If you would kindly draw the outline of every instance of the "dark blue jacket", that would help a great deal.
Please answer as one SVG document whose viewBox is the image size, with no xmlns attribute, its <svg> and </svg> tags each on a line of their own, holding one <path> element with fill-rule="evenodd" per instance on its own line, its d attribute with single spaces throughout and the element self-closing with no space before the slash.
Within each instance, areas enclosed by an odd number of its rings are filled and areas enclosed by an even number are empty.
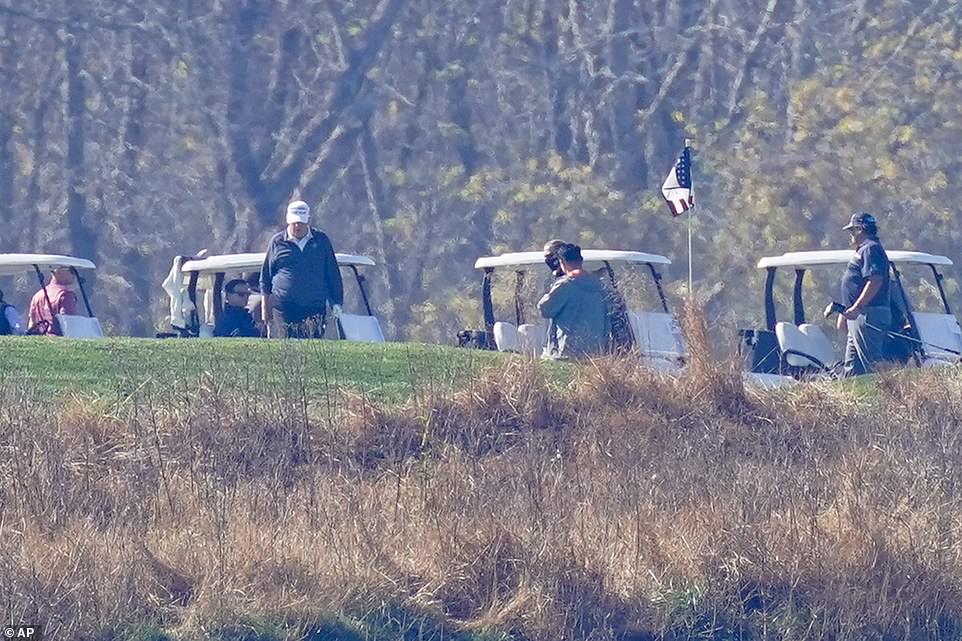
<svg viewBox="0 0 962 641">
<path fill-rule="evenodd" d="M 250 312 L 244 307 L 234 307 L 226 305 L 213 330 L 213 336 L 218 337 L 260 337 L 261 334 L 254 323 Z"/>
<path fill-rule="evenodd" d="M 262 294 L 272 296 L 271 306 L 279 308 L 285 315 L 296 318 L 325 313 L 327 304 L 343 305 L 343 284 L 334 251 L 328 236 L 319 230 L 312 228 L 310 238 L 302 251 L 293 240 L 287 240 L 285 231 L 275 234 L 268 244 L 260 278 Z"/>
</svg>

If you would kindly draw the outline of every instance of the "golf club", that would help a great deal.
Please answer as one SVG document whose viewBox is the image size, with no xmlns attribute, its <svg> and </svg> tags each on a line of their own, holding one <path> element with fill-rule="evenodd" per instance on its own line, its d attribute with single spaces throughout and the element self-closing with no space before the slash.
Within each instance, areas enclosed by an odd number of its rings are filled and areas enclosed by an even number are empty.
<svg viewBox="0 0 962 641">
<path fill-rule="evenodd" d="M 936 349 L 958 356 L 962 357 L 962 352 L 915 338 L 913 337 L 883 329 L 870 323 L 866 322 L 866 326 L 870 328 L 883 333 L 892 338 L 903 339 L 928 347 Z M 847 308 L 840 303 L 833 301 L 826 306 L 823 315 L 826 320 L 834 314 L 844 312 Z"/>
</svg>

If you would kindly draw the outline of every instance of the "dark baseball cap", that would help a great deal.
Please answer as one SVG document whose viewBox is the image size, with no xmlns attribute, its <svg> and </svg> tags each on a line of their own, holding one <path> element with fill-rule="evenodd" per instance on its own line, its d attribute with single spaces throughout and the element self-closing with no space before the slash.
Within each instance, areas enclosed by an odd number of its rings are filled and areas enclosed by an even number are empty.
<svg viewBox="0 0 962 641">
<path fill-rule="evenodd" d="M 849 230 L 856 227 L 864 229 L 872 229 L 876 228 L 877 224 L 875 217 L 871 214 L 862 212 L 863 213 L 856 213 L 852 215 L 849 224 L 841 228 L 844 230 Z"/>
</svg>

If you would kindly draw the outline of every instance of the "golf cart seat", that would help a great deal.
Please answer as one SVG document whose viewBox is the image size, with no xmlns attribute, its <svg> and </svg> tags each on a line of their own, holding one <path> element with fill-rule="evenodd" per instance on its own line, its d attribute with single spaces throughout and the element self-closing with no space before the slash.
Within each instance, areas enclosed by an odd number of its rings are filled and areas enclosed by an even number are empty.
<svg viewBox="0 0 962 641">
<path fill-rule="evenodd" d="M 75 315 L 57 314 L 57 321 L 61 329 L 62 336 L 72 338 L 102 338 L 104 333 L 101 325 L 96 317 L 90 317 Z"/>
<path fill-rule="evenodd" d="M 926 362 L 933 359 L 940 361 L 957 362 L 960 356 L 947 350 L 962 352 L 962 330 L 955 316 L 950 314 L 928 313 L 915 312 L 913 315 L 916 328 L 923 345 L 927 357 Z"/>
<path fill-rule="evenodd" d="M 337 319 L 338 335 L 345 340 L 363 342 L 386 342 L 377 318 L 373 316 L 352 314 L 341 314 Z"/>
<path fill-rule="evenodd" d="M 826 366 L 831 366 L 837 359 L 835 355 L 835 351 L 831 341 L 820 326 L 809 323 L 804 323 L 799 326 L 799 330 L 808 338 L 810 350 L 812 351 L 808 352 Z"/>
<path fill-rule="evenodd" d="M 518 348 L 521 353 L 535 356 L 539 356 L 543 353 L 547 330 L 544 324 L 523 323 L 518 328 Z"/>
<path fill-rule="evenodd" d="M 501 352 L 517 352 L 519 349 L 519 340 L 518 327 L 511 323 L 498 321 L 494 323 L 493 330 L 497 350 Z"/>
<path fill-rule="evenodd" d="M 687 351 L 674 319 L 672 315 L 664 312 L 653 312 L 628 310 L 628 317 L 637 348 L 643 354 L 647 356 L 671 360 L 687 358 Z"/>
<path fill-rule="evenodd" d="M 819 358 L 816 353 L 820 351 L 817 342 L 813 340 L 798 327 L 788 322 L 778 322 L 775 327 L 775 332 L 785 363 L 791 367 L 823 370 L 827 369 L 829 364 Z"/>
<path fill-rule="evenodd" d="M 212 324 L 206 323 L 201 323 L 198 328 L 198 337 L 203 338 L 214 338 L 213 330 L 214 328 Z"/>
</svg>

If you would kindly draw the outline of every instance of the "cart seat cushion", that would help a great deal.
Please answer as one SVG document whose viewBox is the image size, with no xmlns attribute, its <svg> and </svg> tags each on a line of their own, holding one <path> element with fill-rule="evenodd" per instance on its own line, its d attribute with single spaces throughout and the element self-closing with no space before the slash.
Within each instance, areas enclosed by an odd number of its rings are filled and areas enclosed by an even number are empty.
<svg viewBox="0 0 962 641">
<path fill-rule="evenodd" d="M 505 352 L 517 352 L 519 348 L 519 340 L 518 327 L 511 323 L 498 321 L 494 323 L 493 330 L 496 344 L 498 351 Z"/>
<path fill-rule="evenodd" d="M 63 336 L 73 338 L 100 338 L 104 336 L 103 329 L 97 318 L 77 315 L 58 314 L 57 319 Z"/>
<path fill-rule="evenodd" d="M 342 314 L 337 318 L 339 331 L 342 338 L 346 340 L 362 342 L 386 342 L 378 320 L 375 316 L 366 315 Z"/>
<path fill-rule="evenodd" d="M 671 359 L 687 357 L 687 350 L 677 323 L 672 315 L 668 313 L 630 310 L 628 316 L 638 350 L 644 355 Z"/>
<path fill-rule="evenodd" d="M 929 313 L 915 312 L 913 315 L 915 324 L 921 340 L 925 343 L 923 347 L 927 357 L 953 361 L 959 360 L 959 356 L 949 351 L 962 352 L 962 330 L 955 316 L 951 314 Z"/>
<path fill-rule="evenodd" d="M 521 353 L 537 356 L 542 354 L 546 340 L 546 326 L 540 323 L 536 324 L 528 323 L 518 326 L 518 348 Z"/>
<path fill-rule="evenodd" d="M 820 326 L 809 323 L 805 323 L 799 326 L 800 331 L 809 339 L 810 354 L 827 366 L 829 366 L 839 360 L 836 356 L 834 348 L 831 341 Z"/>
<path fill-rule="evenodd" d="M 830 364 L 820 360 L 816 354 L 819 350 L 807 334 L 802 332 L 800 328 L 791 323 L 779 322 L 774 326 L 780 349 L 785 356 L 785 361 L 789 366 L 820 369 L 819 362 L 826 367 Z M 818 359 L 818 363 L 811 359 Z"/>
</svg>

